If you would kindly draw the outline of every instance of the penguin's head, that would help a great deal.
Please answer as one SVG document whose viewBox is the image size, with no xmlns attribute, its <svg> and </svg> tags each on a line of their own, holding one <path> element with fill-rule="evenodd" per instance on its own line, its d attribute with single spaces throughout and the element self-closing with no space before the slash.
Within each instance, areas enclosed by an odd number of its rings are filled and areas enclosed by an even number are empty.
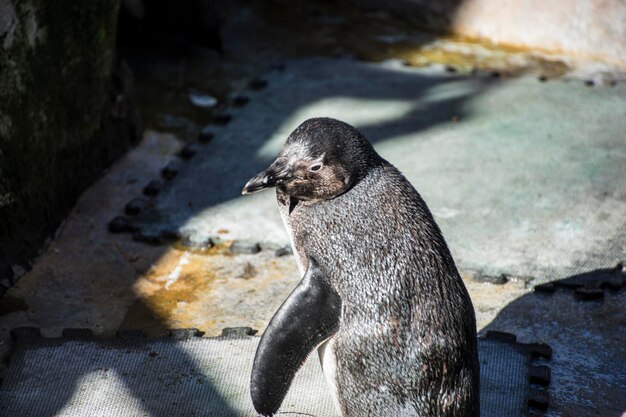
<svg viewBox="0 0 626 417">
<path fill-rule="evenodd" d="M 358 130 L 343 122 L 329 118 L 313 118 L 304 122 L 291 133 L 278 157 L 268 168 L 251 178 L 242 190 L 242 194 L 249 194 L 266 188 L 277 187 L 287 194 L 299 200 L 312 202 L 331 199 L 346 192 L 366 175 L 369 170 L 383 161 L 370 144 Z"/>
</svg>

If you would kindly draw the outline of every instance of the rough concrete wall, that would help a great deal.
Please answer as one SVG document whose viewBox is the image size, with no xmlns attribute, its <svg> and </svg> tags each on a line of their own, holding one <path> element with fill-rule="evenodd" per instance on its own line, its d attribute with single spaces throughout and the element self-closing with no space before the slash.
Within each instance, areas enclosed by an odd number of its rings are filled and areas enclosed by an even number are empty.
<svg viewBox="0 0 626 417">
<path fill-rule="evenodd" d="M 12 275 L 10 267 L 15 264 L 24 265 L 35 253 L 73 205 L 79 193 L 135 139 L 128 104 L 123 92 L 126 88 L 125 77 L 119 71 L 112 76 L 118 0 L 75 1 L 71 0 L 0 0 L 0 280 Z"/>
<path fill-rule="evenodd" d="M 467 0 L 460 5 L 453 22 L 453 30 L 465 35 L 488 38 L 496 42 L 532 48 L 539 48 L 585 59 L 605 61 L 610 64 L 626 67 L 626 0 L 555 0 L 551 1 L 539 0 Z"/>
<path fill-rule="evenodd" d="M 626 68 L 626 1 L 622 0 L 440 0 L 401 0 L 390 2 L 379 0 L 343 0 L 356 6 L 371 9 L 392 11 L 420 25 L 434 29 L 448 31 L 461 35 L 486 39 L 500 44 L 564 54 L 588 60 L 598 60 L 613 65 Z"/>
</svg>

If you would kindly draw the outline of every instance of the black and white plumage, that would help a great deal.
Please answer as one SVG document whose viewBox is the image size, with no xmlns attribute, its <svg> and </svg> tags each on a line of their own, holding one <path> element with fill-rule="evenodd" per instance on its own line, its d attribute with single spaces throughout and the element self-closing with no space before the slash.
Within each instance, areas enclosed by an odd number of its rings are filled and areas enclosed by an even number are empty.
<svg viewBox="0 0 626 417">
<path fill-rule="evenodd" d="M 479 417 L 479 370 L 474 309 L 443 237 L 424 201 L 410 183 L 393 165 L 381 158 L 360 132 L 345 123 L 327 117 L 306 120 L 289 137 L 279 156 L 267 169 L 251 179 L 243 189 L 244 194 L 275 186 L 280 211 L 291 238 L 303 279 L 272 319 L 259 344 L 251 378 L 251 392 L 254 406 L 260 414 L 270 416 L 277 412 L 296 372 L 310 352 L 318 348 L 325 374 L 343 417 L 381 416 Z"/>
</svg>

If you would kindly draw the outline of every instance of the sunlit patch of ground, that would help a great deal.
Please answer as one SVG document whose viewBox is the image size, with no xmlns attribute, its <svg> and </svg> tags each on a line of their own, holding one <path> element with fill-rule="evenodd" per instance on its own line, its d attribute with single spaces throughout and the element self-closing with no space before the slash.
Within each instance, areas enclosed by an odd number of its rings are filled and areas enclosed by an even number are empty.
<svg viewBox="0 0 626 417">
<path fill-rule="evenodd" d="M 219 335 L 224 327 L 250 326 L 257 329 L 264 328 L 275 310 L 298 282 L 300 277 L 293 257 L 276 257 L 273 250 L 265 250 L 253 255 L 231 255 L 225 250 L 218 249 L 205 252 L 169 249 L 146 273 L 139 277 L 133 287 L 138 300 L 129 310 L 121 326 L 126 329 L 137 328 L 147 329 L 151 333 L 158 333 L 164 328 L 197 328 L 211 335 Z"/>
</svg>

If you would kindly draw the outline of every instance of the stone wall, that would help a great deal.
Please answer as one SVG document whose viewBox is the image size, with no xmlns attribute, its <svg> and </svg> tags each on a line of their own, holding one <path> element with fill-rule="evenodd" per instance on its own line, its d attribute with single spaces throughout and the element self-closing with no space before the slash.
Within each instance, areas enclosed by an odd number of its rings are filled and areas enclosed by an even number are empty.
<svg viewBox="0 0 626 417">
<path fill-rule="evenodd" d="M 74 204 L 81 191 L 138 138 L 133 109 L 128 99 L 129 74 L 115 58 L 114 48 L 119 0 L 0 0 L 0 281 L 12 278 L 36 253 Z"/>
</svg>

